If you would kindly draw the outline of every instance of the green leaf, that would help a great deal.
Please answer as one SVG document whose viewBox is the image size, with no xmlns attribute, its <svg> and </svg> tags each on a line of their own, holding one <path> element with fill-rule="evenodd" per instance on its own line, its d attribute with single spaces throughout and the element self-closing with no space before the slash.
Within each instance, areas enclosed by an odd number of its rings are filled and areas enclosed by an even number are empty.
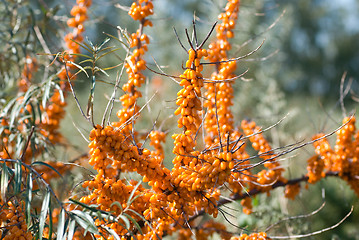
<svg viewBox="0 0 359 240">
<path fill-rule="evenodd" d="M 30 165 L 32 166 L 37 165 L 43 165 L 49 168 L 54 171 L 61 177 L 64 177 L 59 173 L 61 172 L 58 172 L 55 168 L 48 164 L 44 162 L 42 162 L 36 161 L 38 162 L 34 162 Z"/>
<path fill-rule="evenodd" d="M 7 116 L 10 109 L 15 105 L 17 101 L 17 97 L 16 97 L 12 99 L 7 103 L 7 104 L 5 108 L 3 110 L 3 112 L 2 110 L 4 116 Z"/>
<path fill-rule="evenodd" d="M 78 53 L 74 53 L 71 55 L 78 56 L 90 59 L 91 58 L 93 58 L 91 56 L 84 54 Z"/>
<path fill-rule="evenodd" d="M 42 206 L 40 214 L 39 223 L 39 239 L 42 240 L 44 227 L 45 225 L 46 217 L 49 209 L 50 201 L 51 196 L 49 191 L 47 191 L 45 195 L 44 199 L 42 203 Z"/>
<path fill-rule="evenodd" d="M 59 216 L 57 231 L 57 236 L 56 240 L 62 240 L 63 238 L 63 236 L 65 232 L 65 219 L 66 221 L 65 216 L 65 211 L 66 210 L 62 209 Z"/>
<path fill-rule="evenodd" d="M 45 108 L 46 106 L 47 101 L 50 95 L 51 85 L 52 85 L 51 82 L 52 84 L 51 78 L 50 80 L 46 82 L 43 96 L 42 101 L 42 107 Z"/>
<path fill-rule="evenodd" d="M 126 43 L 118 38 L 110 34 L 106 33 L 104 33 L 104 34 L 109 36 L 117 40 L 118 41 L 124 46 L 128 49 L 130 49 L 129 45 L 130 44 Z M 129 41 L 129 38 L 123 34 L 125 38 Z"/>
<path fill-rule="evenodd" d="M 95 72 L 98 72 L 99 71 L 106 75 L 108 78 L 109 76 L 109 74 L 105 73 L 107 72 L 102 69 L 96 66 L 94 69 Z"/>
<path fill-rule="evenodd" d="M 100 56 L 95 60 L 97 61 L 101 59 L 101 58 L 111 53 L 121 49 L 122 48 L 114 48 L 116 49 L 112 49 L 112 50 L 105 53 Z"/>
<path fill-rule="evenodd" d="M 125 222 L 126 228 L 127 229 L 131 228 L 130 227 L 130 223 L 129 219 L 125 216 L 124 217 L 124 213 L 123 215 L 119 215 L 118 218 L 122 220 L 123 220 L 124 224 Z"/>
<path fill-rule="evenodd" d="M 101 68 L 105 71 L 113 69 L 122 65 L 124 63 L 120 63 L 116 65 L 111 67 L 103 68 Z"/>
<path fill-rule="evenodd" d="M 93 63 L 93 59 L 86 59 L 78 63 L 82 65 L 84 63 L 88 62 Z"/>
<path fill-rule="evenodd" d="M 106 38 L 100 45 L 98 48 L 99 49 L 101 49 L 106 43 L 110 41 L 110 38 Z"/>
<path fill-rule="evenodd" d="M 26 222 L 28 227 L 28 229 L 31 223 L 31 210 L 32 192 L 33 185 L 32 178 L 32 173 L 29 173 L 27 177 L 26 195 L 25 209 L 26 211 Z"/>
<path fill-rule="evenodd" d="M 123 213 L 135 226 L 140 233 L 143 234 L 142 231 L 141 227 L 140 226 L 137 221 L 128 214 L 127 213 Z"/>
<path fill-rule="evenodd" d="M 93 48 L 94 48 L 92 43 L 89 41 L 91 45 L 91 46 L 89 45 L 85 42 L 81 42 L 81 43 L 74 41 L 75 42 L 88 51 L 88 52 L 92 53 L 94 52 Z M 86 39 L 88 40 L 87 37 Z"/>
<path fill-rule="evenodd" d="M 87 231 L 90 231 L 91 233 L 98 234 L 99 232 L 92 218 L 88 213 L 80 211 L 81 210 L 72 210 L 71 213 L 72 213 L 74 218 L 79 225 Z"/>
<path fill-rule="evenodd" d="M 8 167 L 7 167 L 5 162 L 4 161 L 2 165 L 1 178 L 1 197 L 3 200 L 4 202 L 6 199 L 6 194 L 8 186 L 8 182 L 9 178 L 8 173 Z"/>
<path fill-rule="evenodd" d="M 121 239 L 118 235 L 114 230 L 110 228 L 105 226 L 104 229 L 110 233 L 116 240 L 121 240 Z"/>
<path fill-rule="evenodd" d="M 121 203 L 120 203 L 117 201 L 113 202 L 110 206 L 110 208 L 115 205 L 119 207 L 121 210 L 122 211 L 123 211 L 123 207 L 122 207 Z"/>
<path fill-rule="evenodd" d="M 142 181 L 139 181 L 134 188 L 131 193 L 129 197 L 127 202 L 127 206 L 130 206 L 137 197 L 141 195 L 136 196 L 136 198 L 134 199 L 132 199 L 134 194 L 135 194 L 136 191 L 139 186 L 141 185 Z"/>
<path fill-rule="evenodd" d="M 66 240 L 72 240 L 73 236 L 74 236 L 75 228 L 76 221 L 75 220 L 71 220 L 69 224 L 68 237 L 68 239 Z"/>
<path fill-rule="evenodd" d="M 86 71 L 83 67 L 76 63 L 71 61 L 66 61 L 69 63 L 70 63 L 78 68 L 83 72 L 85 73 L 88 78 L 89 78 L 89 76 Z"/>
<path fill-rule="evenodd" d="M 50 237 L 50 239 L 51 239 L 53 231 L 53 224 L 52 213 L 52 209 L 51 204 L 50 202 L 49 211 L 49 233 L 48 233 Z"/>
<path fill-rule="evenodd" d="M 151 229 L 153 232 L 153 229 L 151 223 L 150 225 L 148 221 L 144 216 L 137 212 L 132 209 L 128 209 L 126 210 L 134 213 L 134 214 L 141 218 L 144 222 L 148 224 L 148 225 Z"/>
<path fill-rule="evenodd" d="M 85 42 L 81 42 L 81 43 L 76 41 L 72 39 L 70 40 L 74 42 L 77 44 L 88 51 L 88 52 L 92 53 L 93 51 L 93 45 L 92 47 L 90 46 Z"/>
<path fill-rule="evenodd" d="M 18 161 L 15 164 L 14 181 L 14 194 L 16 195 L 21 192 L 22 176 L 22 165 L 20 160 L 16 160 Z"/>
</svg>

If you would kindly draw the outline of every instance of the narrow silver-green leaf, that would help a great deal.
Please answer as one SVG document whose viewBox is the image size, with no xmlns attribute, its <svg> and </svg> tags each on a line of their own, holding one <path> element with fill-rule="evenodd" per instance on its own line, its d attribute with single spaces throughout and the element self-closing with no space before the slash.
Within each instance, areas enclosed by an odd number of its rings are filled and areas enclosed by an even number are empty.
<svg viewBox="0 0 359 240">
<path fill-rule="evenodd" d="M 76 221 L 75 220 L 71 220 L 69 224 L 68 236 L 67 240 L 72 240 L 73 236 L 74 236 L 75 228 Z"/>
<path fill-rule="evenodd" d="M 114 230 L 110 228 L 105 226 L 106 227 L 104 227 L 106 231 L 107 231 L 117 240 L 121 240 L 121 239 L 118 235 Z"/>
<path fill-rule="evenodd" d="M 31 223 L 31 210 L 32 192 L 33 185 L 32 178 L 32 173 L 29 173 L 27 179 L 26 196 L 25 208 L 26 212 L 26 222 L 28 227 L 28 229 Z"/>
<path fill-rule="evenodd" d="M 118 38 L 110 34 L 106 33 L 103 33 L 115 39 L 121 43 L 122 45 L 128 49 L 130 48 L 128 43 L 126 43 Z M 128 39 L 126 35 L 125 37 L 129 42 L 129 37 Z"/>
<path fill-rule="evenodd" d="M 106 43 L 110 41 L 110 38 L 106 38 L 101 44 L 98 48 L 101 49 Z"/>
<path fill-rule="evenodd" d="M 52 82 L 51 79 L 47 82 L 46 81 L 45 88 L 42 100 L 42 107 L 45 108 L 46 106 L 47 101 L 49 98 L 51 87 L 52 84 L 50 83 Z"/>
<path fill-rule="evenodd" d="M 22 165 L 20 160 L 19 160 L 15 163 L 14 180 L 14 194 L 16 195 L 21 192 L 22 176 Z"/>
<path fill-rule="evenodd" d="M 87 231 L 89 231 L 92 233 L 98 234 L 99 232 L 92 218 L 88 213 L 80 211 L 81 210 L 73 210 L 70 212 L 74 215 L 73 216 L 78 224 Z"/>
<path fill-rule="evenodd" d="M 60 214 L 58 222 L 57 231 L 57 236 L 56 240 L 62 240 L 63 238 L 63 236 L 65 231 L 64 227 L 65 229 L 65 211 L 63 208 L 60 213 Z"/>
<path fill-rule="evenodd" d="M 44 199 L 42 203 L 42 206 L 40 214 L 39 223 L 39 239 L 42 240 L 43 236 L 43 232 L 45 224 L 46 218 L 49 208 L 50 202 L 50 198 L 51 196 L 49 191 L 47 191 L 45 195 Z"/>
<path fill-rule="evenodd" d="M 5 162 L 3 162 L 1 172 L 1 198 L 2 198 L 4 202 L 6 198 L 6 193 L 7 191 L 9 178 L 8 173 L 8 167 L 7 167 Z"/>
<path fill-rule="evenodd" d="M 71 61 L 68 61 L 68 63 L 70 63 L 78 68 L 84 72 L 89 79 L 89 76 L 84 68 L 76 63 Z"/>
<path fill-rule="evenodd" d="M 122 207 L 121 203 L 120 203 L 117 201 L 113 202 L 110 206 L 110 208 L 115 205 L 119 207 L 121 209 L 121 213 L 123 211 L 123 207 Z"/>
<path fill-rule="evenodd" d="M 71 40 L 85 49 L 89 52 L 93 52 L 93 48 L 92 50 L 93 47 L 89 46 L 86 42 L 83 42 L 81 43 L 71 39 Z"/>
<path fill-rule="evenodd" d="M 146 223 L 147 223 L 147 224 L 151 229 L 153 232 L 153 228 L 151 224 L 149 224 L 148 220 L 142 215 L 141 214 L 137 212 L 132 209 L 127 209 L 127 211 L 133 212 L 135 214 L 140 218 Z"/>
<path fill-rule="evenodd" d="M 129 219 L 125 216 L 123 215 L 118 216 L 118 218 L 122 220 L 123 220 L 124 224 L 125 222 L 126 228 L 127 229 L 131 228 L 130 227 L 130 223 Z"/>
<path fill-rule="evenodd" d="M 95 68 L 95 72 L 99 71 L 106 75 L 108 78 L 109 76 L 109 74 L 105 73 L 107 72 L 102 69 L 96 66 Z"/>
<path fill-rule="evenodd" d="M 34 162 L 30 165 L 32 166 L 37 165 L 43 165 L 49 168 L 54 171 L 61 177 L 62 177 L 61 173 L 56 170 L 55 168 L 48 164 L 44 162 L 42 162 L 36 161 L 38 162 Z"/>
<path fill-rule="evenodd" d="M 105 71 L 113 69 L 122 65 L 124 63 L 119 63 L 119 64 L 109 67 L 103 68 L 101 68 Z"/>
<path fill-rule="evenodd" d="M 130 196 L 129 197 L 127 202 L 127 206 L 130 206 L 135 199 L 131 199 L 133 198 L 133 196 L 138 188 L 141 184 L 143 182 L 139 181 L 131 192 Z"/>
<path fill-rule="evenodd" d="M 138 223 L 133 217 L 126 213 L 123 213 L 135 226 L 140 233 L 143 234 L 142 231 L 142 230 L 139 224 Z"/>
<path fill-rule="evenodd" d="M 101 58 L 111 53 L 121 49 L 122 48 L 114 48 L 116 49 L 112 49 L 112 50 L 105 53 L 104 53 L 95 60 L 97 61 L 101 59 Z"/>
</svg>

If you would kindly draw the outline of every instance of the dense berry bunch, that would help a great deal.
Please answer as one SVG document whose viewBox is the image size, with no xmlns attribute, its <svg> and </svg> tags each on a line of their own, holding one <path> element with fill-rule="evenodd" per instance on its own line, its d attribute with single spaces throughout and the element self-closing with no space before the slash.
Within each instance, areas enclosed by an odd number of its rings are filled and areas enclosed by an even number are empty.
<svg viewBox="0 0 359 240">
<path fill-rule="evenodd" d="M 166 139 L 166 135 L 164 132 L 158 131 L 151 131 L 151 133 L 149 135 L 150 141 L 150 145 L 154 147 L 155 148 L 155 152 L 152 152 L 152 155 L 156 155 L 162 159 L 163 161 L 164 157 L 164 155 L 163 142 L 164 144 Z"/>
<path fill-rule="evenodd" d="M 23 211 L 24 207 L 19 204 L 15 205 L 12 201 L 8 201 L 7 203 L 3 203 L 0 198 L 1 209 L 0 214 L 0 233 L 1 239 L 6 240 L 32 240 L 32 234 L 27 231 L 27 226 L 25 220 L 25 216 Z"/>
<path fill-rule="evenodd" d="M 286 182 L 286 180 L 282 177 L 282 173 L 284 170 L 276 160 L 273 152 L 270 146 L 267 141 L 260 132 L 261 130 L 253 121 L 243 120 L 242 123 L 242 128 L 246 136 L 250 136 L 249 139 L 252 143 L 252 147 L 258 152 L 260 157 L 264 160 L 264 165 L 267 169 L 260 171 L 257 175 L 257 182 L 264 187 L 262 189 L 266 191 L 271 189 L 271 185 L 278 181 Z"/>
<path fill-rule="evenodd" d="M 249 235 L 245 234 L 240 235 L 242 236 L 236 237 L 232 237 L 231 240 L 270 240 L 269 236 L 268 238 L 267 235 L 267 234 L 263 232 L 258 232 L 260 233 L 253 233 Z"/>
<path fill-rule="evenodd" d="M 294 200 L 297 195 L 299 194 L 300 190 L 300 184 L 298 183 L 294 184 L 291 184 L 286 186 L 285 189 L 285 197 L 289 199 Z"/>
<path fill-rule="evenodd" d="M 326 172 L 336 173 L 344 180 L 348 182 L 357 195 L 359 195 L 359 181 L 357 177 L 359 173 L 359 160 L 358 162 L 359 152 L 358 148 L 359 140 L 359 131 L 356 131 L 355 124 L 356 120 L 354 116 L 343 118 L 343 125 L 336 133 L 337 135 L 336 144 L 333 151 L 327 139 L 323 138 L 323 134 L 316 135 L 313 139 L 319 139 L 313 143 L 317 156 L 314 156 L 308 160 L 308 168 L 307 166 L 309 181 L 310 183 L 314 183 L 326 175 Z"/>
</svg>

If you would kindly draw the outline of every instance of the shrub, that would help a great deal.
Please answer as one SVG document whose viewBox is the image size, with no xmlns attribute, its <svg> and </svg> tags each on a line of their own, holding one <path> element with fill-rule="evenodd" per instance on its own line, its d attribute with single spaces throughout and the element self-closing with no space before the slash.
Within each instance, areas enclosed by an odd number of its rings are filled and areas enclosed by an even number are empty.
<svg viewBox="0 0 359 240">
<path fill-rule="evenodd" d="M 2 48 L 1 77 L 5 80 L 2 84 L 1 137 L 1 239 L 132 239 L 161 239 L 166 236 L 176 236 L 180 239 L 206 239 L 216 233 L 223 239 L 265 239 L 305 237 L 321 233 L 334 227 L 305 234 L 286 236 L 284 231 L 279 236 L 256 229 L 242 228 L 229 219 L 232 214 L 243 215 L 225 208 L 228 204 L 238 202 L 242 205 L 243 214 L 251 214 L 253 209 L 253 197 L 264 193 L 270 195 L 276 188 L 283 188 L 285 198 L 294 200 L 304 185 L 316 183 L 323 178 L 332 176 L 345 180 L 355 193 L 359 195 L 358 180 L 359 133 L 355 127 L 355 116 L 346 116 L 337 130 L 328 134 L 320 133 L 314 136 L 312 141 L 301 143 L 291 143 L 279 148 L 272 148 L 265 135 L 270 128 L 262 129 L 253 120 L 245 119 L 237 127 L 232 111 L 234 100 L 233 84 L 248 72 L 236 73 L 239 61 L 257 52 L 263 43 L 243 56 L 229 57 L 241 1 L 229 0 L 218 18 L 202 39 L 198 37 L 195 20 L 192 26 L 192 35 L 185 29 L 185 41 L 176 34 L 179 45 L 188 56 L 182 67 L 183 73 L 178 76 L 169 75 L 156 63 L 149 63 L 146 56 L 151 39 L 145 31 L 153 25 L 150 16 L 156 11 L 151 0 L 134 1 L 127 12 L 138 25 L 138 30 L 131 34 L 119 27 L 119 37 L 110 35 L 98 46 L 83 38 L 91 0 L 77 0 L 66 23 L 70 30 L 64 37 L 65 50 L 53 55 L 46 46 L 55 39 L 48 30 L 39 28 L 34 22 L 55 22 L 54 9 L 44 8 L 43 19 L 38 19 L 30 12 L 27 16 L 28 4 L 14 2 L 4 3 L 0 10 L 9 14 L 4 17 L 5 25 L 11 29 L 3 34 L 9 45 Z M 163 119 L 157 118 L 150 129 L 139 129 L 140 121 L 150 121 L 143 110 L 154 103 L 150 100 L 142 103 L 143 85 L 151 72 L 155 73 L 154 82 L 168 77 L 180 88 L 175 99 L 176 124 L 171 130 L 163 121 L 175 122 L 167 116 Z M 73 147 L 61 131 L 60 125 L 67 112 L 65 108 L 71 96 L 90 127 L 88 153 L 77 157 Z M 307 172 L 296 178 L 288 178 L 281 157 L 311 144 L 315 147 L 315 154 L 307 160 Z M 102 117 L 96 105 L 98 86 L 102 82 L 113 87 Z M 89 79 L 85 82 L 90 90 L 85 111 L 74 86 L 79 78 Z M 115 55 L 122 60 L 109 67 L 102 67 L 102 60 Z M 114 118 L 112 115 L 120 85 L 122 90 L 119 100 L 121 105 Z M 332 148 L 326 137 L 337 134 L 336 145 Z M 116 79 L 106 73 L 118 69 Z M 75 186 L 70 190 L 64 183 L 72 181 Z M 172 153 L 167 153 L 164 148 L 170 146 L 173 140 Z M 13 24 L 15 16 L 23 23 Z M 78 179 L 84 171 L 89 177 Z M 40 46 L 46 53 L 38 56 Z M 352 211 L 347 214 L 335 226 L 345 220 Z M 108 46 L 116 41 L 119 46 Z M 63 160 L 63 149 L 68 153 Z M 21 75 L 16 71 L 21 65 Z"/>
</svg>

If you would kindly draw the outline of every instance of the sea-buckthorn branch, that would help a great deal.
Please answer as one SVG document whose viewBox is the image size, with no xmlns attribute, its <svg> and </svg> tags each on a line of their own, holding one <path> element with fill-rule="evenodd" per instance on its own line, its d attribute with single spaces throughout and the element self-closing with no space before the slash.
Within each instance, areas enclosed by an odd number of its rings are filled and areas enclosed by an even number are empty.
<svg viewBox="0 0 359 240">
<path fill-rule="evenodd" d="M 226 199 L 222 199 L 217 202 L 217 206 L 219 207 L 229 203 L 231 203 L 235 201 L 242 200 L 248 197 L 253 197 L 259 194 L 267 192 L 257 188 L 251 190 L 246 193 L 242 194 L 237 193 L 233 195 Z M 309 178 L 309 177 L 305 175 L 303 176 L 298 178 L 292 179 L 287 180 L 286 182 L 278 181 L 271 185 L 271 190 L 281 187 L 284 187 L 288 185 L 293 185 L 304 182 L 308 182 Z M 203 215 L 207 213 L 204 211 L 198 211 L 198 213 L 190 218 L 189 221 L 190 222 Z M 339 176 L 339 172 L 326 172 L 325 177 L 337 177 Z"/>
</svg>

